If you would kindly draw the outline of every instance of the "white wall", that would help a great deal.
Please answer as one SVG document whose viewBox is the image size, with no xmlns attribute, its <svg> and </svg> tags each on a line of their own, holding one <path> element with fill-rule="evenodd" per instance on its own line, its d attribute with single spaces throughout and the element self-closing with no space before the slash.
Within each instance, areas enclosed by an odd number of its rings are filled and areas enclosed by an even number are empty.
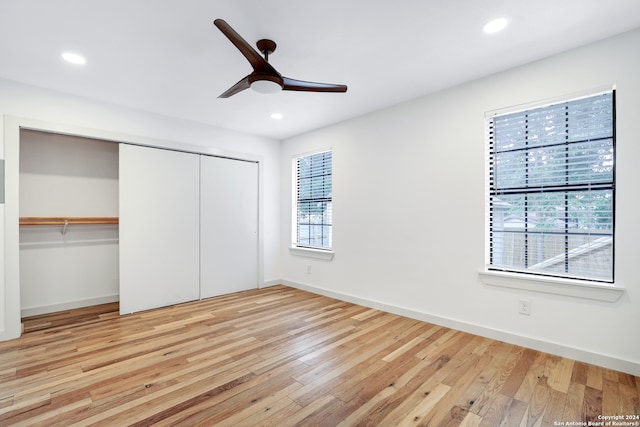
<svg viewBox="0 0 640 427">
<path fill-rule="evenodd" d="M 282 142 L 282 272 L 285 283 L 527 346 L 619 369 L 640 375 L 640 342 L 637 329 L 640 324 L 640 276 L 638 270 L 640 231 L 638 185 L 640 181 L 640 119 L 640 29 L 595 44 L 450 89 Z M 485 235 L 484 112 L 613 84 L 617 85 L 616 285 L 627 289 L 615 303 L 484 285 L 477 274 L 484 269 Z M 335 256 L 332 261 L 322 261 L 290 254 L 286 246 L 291 240 L 291 156 L 325 147 L 333 147 L 334 242 Z M 517 302 L 521 298 L 532 300 L 532 316 L 519 315 Z"/>
<path fill-rule="evenodd" d="M 5 225 L 7 219 L 19 216 L 17 204 L 13 200 L 18 200 L 17 149 L 5 142 L 17 140 L 17 130 L 12 127 L 15 122 L 42 122 L 47 131 L 60 129 L 66 133 L 77 133 L 72 130 L 91 130 L 91 136 L 100 135 L 99 139 L 109 139 L 218 155 L 231 155 L 242 158 L 261 159 L 261 192 L 262 222 L 260 226 L 262 265 L 261 275 L 265 284 L 276 283 L 281 276 L 279 265 L 279 207 L 279 142 L 265 138 L 223 130 L 189 121 L 181 120 L 76 97 L 0 79 L 0 115 L 5 116 L 0 128 L 0 155 L 6 160 L 6 203 L 0 206 L 0 218 Z M 5 243 L 0 252 L 0 270 L 4 273 L 0 278 L 0 340 L 10 338 L 20 331 L 14 320 L 19 314 L 19 275 L 17 271 L 19 260 L 17 244 L 18 237 L 17 223 L 0 228 L 0 241 Z"/>
<path fill-rule="evenodd" d="M 73 225 L 67 226 L 20 226 L 20 298 L 22 317 L 27 316 L 92 305 L 118 300 L 119 287 L 118 278 L 118 225 Z M 24 130 L 20 134 L 19 212 L 21 217 L 118 217 L 118 144 L 109 142 L 49 133 Z"/>
</svg>

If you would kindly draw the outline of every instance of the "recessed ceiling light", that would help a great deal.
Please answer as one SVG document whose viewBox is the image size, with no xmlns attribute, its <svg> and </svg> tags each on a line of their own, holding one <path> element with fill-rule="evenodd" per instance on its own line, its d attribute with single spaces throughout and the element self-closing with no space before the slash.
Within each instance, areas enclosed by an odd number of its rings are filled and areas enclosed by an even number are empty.
<svg viewBox="0 0 640 427">
<path fill-rule="evenodd" d="M 483 27 L 483 32 L 486 34 L 493 34 L 502 31 L 508 25 L 509 21 L 506 17 L 501 17 L 492 20 L 486 23 Z"/>
<path fill-rule="evenodd" d="M 86 59 L 82 56 L 78 54 L 70 52 L 65 52 L 60 56 L 66 61 L 70 63 L 78 65 L 82 65 L 86 63 Z"/>
<path fill-rule="evenodd" d="M 272 115 L 271 113 L 271 118 L 277 120 L 279 120 L 283 118 L 285 116 L 281 113 L 273 113 Z"/>
</svg>

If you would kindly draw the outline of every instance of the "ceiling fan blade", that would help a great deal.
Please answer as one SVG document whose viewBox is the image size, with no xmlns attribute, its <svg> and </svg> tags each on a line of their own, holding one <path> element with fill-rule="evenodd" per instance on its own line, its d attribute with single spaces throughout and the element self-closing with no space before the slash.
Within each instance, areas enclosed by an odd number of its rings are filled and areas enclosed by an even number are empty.
<svg viewBox="0 0 640 427">
<path fill-rule="evenodd" d="M 214 20 L 214 25 L 227 37 L 249 62 L 255 71 L 265 72 L 274 74 L 278 74 L 276 70 L 245 40 L 225 21 L 221 19 Z"/>
<path fill-rule="evenodd" d="M 226 91 L 217 97 L 220 98 L 227 98 L 240 92 L 250 87 L 249 78 L 249 76 L 246 76 Z"/>
<path fill-rule="evenodd" d="M 347 86 L 345 85 L 310 82 L 293 79 L 287 77 L 283 77 L 283 84 L 284 82 L 283 90 L 299 91 L 320 92 L 347 92 Z"/>
</svg>

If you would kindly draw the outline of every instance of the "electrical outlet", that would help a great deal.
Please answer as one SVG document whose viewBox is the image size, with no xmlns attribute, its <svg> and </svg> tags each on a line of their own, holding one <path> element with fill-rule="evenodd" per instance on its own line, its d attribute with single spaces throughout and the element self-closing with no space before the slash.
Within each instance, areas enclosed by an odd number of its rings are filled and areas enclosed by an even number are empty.
<svg viewBox="0 0 640 427">
<path fill-rule="evenodd" d="M 525 315 L 531 315 L 531 302 L 530 300 L 520 299 L 518 304 L 519 308 L 519 313 Z"/>
<path fill-rule="evenodd" d="M 311 265 L 307 265 L 306 268 L 307 274 L 311 274 L 312 270 Z"/>
</svg>

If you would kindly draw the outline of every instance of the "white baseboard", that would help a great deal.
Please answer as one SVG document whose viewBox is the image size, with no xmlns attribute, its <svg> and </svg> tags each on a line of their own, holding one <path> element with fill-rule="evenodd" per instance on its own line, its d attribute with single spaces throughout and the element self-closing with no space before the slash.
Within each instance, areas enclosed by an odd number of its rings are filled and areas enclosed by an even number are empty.
<svg viewBox="0 0 640 427">
<path fill-rule="evenodd" d="M 399 315 L 489 338 L 563 357 L 631 374 L 640 377 L 640 364 L 634 362 L 560 344 L 545 341 L 534 338 L 514 334 L 510 332 L 491 328 L 440 316 L 436 316 L 426 313 L 352 295 L 287 280 L 282 280 L 278 283 L 299 289 L 337 299 Z"/>
<path fill-rule="evenodd" d="M 55 304 L 50 305 L 26 308 L 21 309 L 21 317 L 27 317 L 73 309 L 114 302 L 119 301 L 119 295 L 111 295 L 100 297 Z"/>
<path fill-rule="evenodd" d="M 278 285 L 283 284 L 283 281 L 281 280 L 272 280 L 268 281 L 265 281 L 259 288 L 261 289 Z"/>
</svg>

